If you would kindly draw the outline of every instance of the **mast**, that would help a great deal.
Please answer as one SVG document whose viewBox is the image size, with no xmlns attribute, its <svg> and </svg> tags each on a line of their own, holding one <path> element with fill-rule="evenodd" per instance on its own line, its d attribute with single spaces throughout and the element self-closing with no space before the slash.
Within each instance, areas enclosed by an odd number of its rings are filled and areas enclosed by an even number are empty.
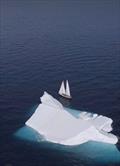
<svg viewBox="0 0 120 166">
<path fill-rule="evenodd" d="M 61 94 L 59 95 L 65 94 L 65 90 L 64 81 L 62 81 L 60 89 L 58 93 Z"/>
<path fill-rule="evenodd" d="M 66 90 L 65 94 L 70 97 L 71 97 L 69 84 L 67 79 L 66 81 Z"/>
</svg>

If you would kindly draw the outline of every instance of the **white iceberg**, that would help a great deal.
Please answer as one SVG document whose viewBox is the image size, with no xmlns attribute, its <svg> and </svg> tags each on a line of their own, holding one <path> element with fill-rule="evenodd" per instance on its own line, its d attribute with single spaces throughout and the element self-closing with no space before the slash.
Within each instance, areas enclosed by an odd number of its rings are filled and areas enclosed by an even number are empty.
<svg viewBox="0 0 120 166">
<path fill-rule="evenodd" d="M 56 143 L 67 145 L 76 145 L 84 143 L 90 141 L 90 140 L 94 141 L 116 144 L 118 140 L 118 138 L 114 135 L 108 132 L 112 131 L 112 129 L 111 125 L 113 121 L 109 118 L 104 116 L 85 112 L 81 112 L 78 118 L 77 118 L 65 109 L 61 103 L 46 92 L 44 92 L 44 94 L 41 98 L 41 103 L 37 108 L 35 112 L 26 123 L 26 125 L 32 128 L 42 135 L 43 135 L 46 140 Z"/>
</svg>

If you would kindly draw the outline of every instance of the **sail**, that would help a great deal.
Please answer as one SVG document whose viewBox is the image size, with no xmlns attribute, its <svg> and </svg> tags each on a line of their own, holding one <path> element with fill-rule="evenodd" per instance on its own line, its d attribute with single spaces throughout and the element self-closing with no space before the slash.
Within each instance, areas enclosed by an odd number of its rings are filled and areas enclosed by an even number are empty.
<svg viewBox="0 0 120 166">
<path fill-rule="evenodd" d="M 67 79 L 66 84 L 66 93 L 64 93 L 68 96 L 71 96 L 70 91 L 70 89 L 69 84 Z"/>
<path fill-rule="evenodd" d="M 65 94 L 65 89 L 64 82 L 63 80 L 59 91 L 60 96 L 61 94 Z"/>
</svg>

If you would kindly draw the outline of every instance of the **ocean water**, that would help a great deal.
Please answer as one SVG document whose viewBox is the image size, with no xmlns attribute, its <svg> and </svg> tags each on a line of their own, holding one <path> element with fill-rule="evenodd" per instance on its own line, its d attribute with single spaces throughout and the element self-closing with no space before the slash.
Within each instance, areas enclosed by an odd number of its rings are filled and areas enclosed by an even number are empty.
<svg viewBox="0 0 120 166">
<path fill-rule="evenodd" d="M 101 1 L 97 0 L 48 0 L 1 0 L 0 3 L 1 12 L 0 27 L 0 111 L 0 166 L 100 166 L 120 166 L 120 142 L 116 146 L 107 144 L 101 144 L 94 142 L 72 147 L 59 145 L 50 143 L 42 139 L 37 140 L 37 133 L 24 126 L 25 122 L 32 114 L 39 103 L 39 99 L 45 90 L 65 104 L 74 109 L 92 112 L 104 115 L 113 119 L 113 133 L 120 137 L 120 24 L 119 20 L 120 14 L 120 0 Z M 57 93 L 62 79 L 68 79 L 70 83 L 71 91 L 73 98 L 69 103 L 60 99 Z"/>
</svg>

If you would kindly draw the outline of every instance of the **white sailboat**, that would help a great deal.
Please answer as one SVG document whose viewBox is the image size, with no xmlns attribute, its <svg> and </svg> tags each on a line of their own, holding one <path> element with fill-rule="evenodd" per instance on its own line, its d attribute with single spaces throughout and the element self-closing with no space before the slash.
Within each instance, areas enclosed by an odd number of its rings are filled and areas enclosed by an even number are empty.
<svg viewBox="0 0 120 166">
<path fill-rule="evenodd" d="M 66 98 L 71 99 L 72 98 L 70 93 L 70 89 L 68 80 L 66 80 L 66 90 L 65 87 L 64 81 L 62 81 L 60 89 L 58 93 L 60 93 L 58 94 Z"/>
</svg>

